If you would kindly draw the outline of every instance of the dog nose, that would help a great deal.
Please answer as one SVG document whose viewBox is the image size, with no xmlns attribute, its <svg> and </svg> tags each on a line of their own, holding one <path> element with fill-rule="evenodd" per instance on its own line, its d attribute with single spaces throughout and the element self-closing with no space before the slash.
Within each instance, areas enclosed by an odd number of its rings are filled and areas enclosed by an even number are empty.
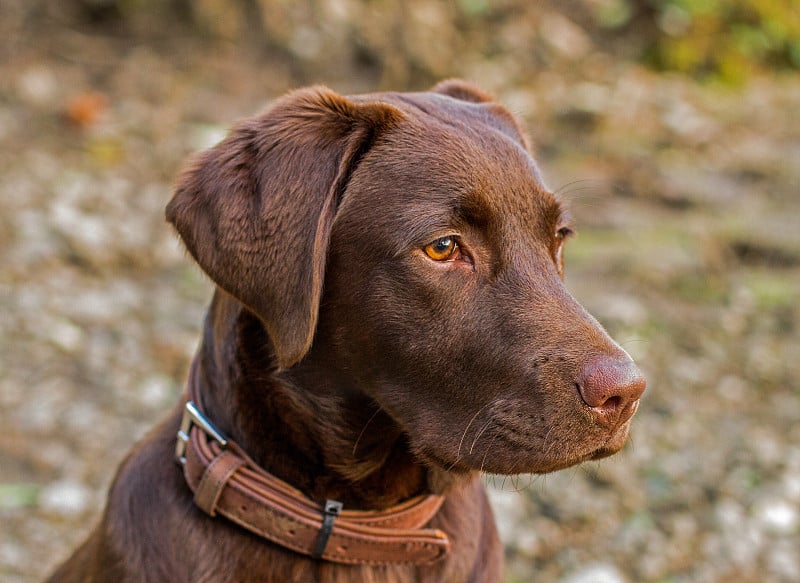
<svg viewBox="0 0 800 583">
<path fill-rule="evenodd" d="M 611 425 L 624 423 L 635 413 L 639 399 L 646 388 L 646 379 L 631 359 L 627 357 L 602 356 L 594 359 L 587 364 L 576 383 L 579 394 L 584 403 L 592 409 L 599 421 Z"/>
</svg>

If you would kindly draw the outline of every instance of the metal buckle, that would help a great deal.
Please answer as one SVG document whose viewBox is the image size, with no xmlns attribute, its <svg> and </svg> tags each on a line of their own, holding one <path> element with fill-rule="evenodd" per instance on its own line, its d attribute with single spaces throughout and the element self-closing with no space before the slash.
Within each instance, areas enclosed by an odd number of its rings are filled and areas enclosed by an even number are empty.
<svg viewBox="0 0 800 583">
<path fill-rule="evenodd" d="M 186 461 L 185 453 L 189 439 L 191 427 L 195 425 L 216 441 L 223 449 L 227 444 L 227 440 L 201 412 L 192 401 L 188 401 L 185 406 L 179 431 L 177 433 L 177 437 L 175 455 L 177 462 L 183 465 Z"/>
</svg>

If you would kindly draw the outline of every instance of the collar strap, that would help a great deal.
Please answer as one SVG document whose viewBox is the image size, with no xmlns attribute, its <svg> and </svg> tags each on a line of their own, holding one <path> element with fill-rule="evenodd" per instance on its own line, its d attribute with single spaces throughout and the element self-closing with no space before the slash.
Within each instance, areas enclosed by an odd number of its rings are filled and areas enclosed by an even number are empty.
<svg viewBox="0 0 800 583">
<path fill-rule="evenodd" d="M 420 565 L 432 563 L 449 553 L 448 535 L 437 529 L 421 528 L 436 515 L 444 500 L 442 495 L 422 495 L 380 511 L 343 510 L 340 501 L 328 500 L 323 507 L 283 481 L 260 468 L 236 443 L 222 435 L 203 414 L 196 402 L 187 401 L 176 446 L 176 458 L 182 464 L 185 478 L 194 495 L 194 503 L 210 516 L 220 515 L 248 530 L 281 546 L 311 557 L 344 564 L 386 565 L 402 563 Z"/>
</svg>

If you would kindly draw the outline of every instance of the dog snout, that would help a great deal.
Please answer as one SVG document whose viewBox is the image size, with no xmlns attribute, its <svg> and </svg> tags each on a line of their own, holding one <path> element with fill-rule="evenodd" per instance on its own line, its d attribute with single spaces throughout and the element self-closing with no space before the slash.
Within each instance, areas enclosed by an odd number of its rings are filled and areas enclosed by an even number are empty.
<svg viewBox="0 0 800 583">
<path fill-rule="evenodd" d="M 630 357 L 602 356 L 593 359 L 585 367 L 576 382 L 577 389 L 582 400 L 592 411 L 598 421 L 611 426 L 619 425 L 627 421 L 636 412 L 638 401 L 646 388 L 646 379 Z"/>
</svg>

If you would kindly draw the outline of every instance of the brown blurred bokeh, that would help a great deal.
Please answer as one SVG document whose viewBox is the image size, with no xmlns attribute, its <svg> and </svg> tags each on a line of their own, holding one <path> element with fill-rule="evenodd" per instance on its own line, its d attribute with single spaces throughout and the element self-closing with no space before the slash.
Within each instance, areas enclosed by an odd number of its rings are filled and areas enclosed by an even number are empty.
<svg viewBox="0 0 800 583">
<path fill-rule="evenodd" d="M 228 126 L 292 87 L 321 82 L 343 93 L 423 89 L 446 77 L 464 77 L 491 92 L 526 121 L 546 180 L 571 206 L 580 233 L 567 247 L 567 285 L 648 372 L 649 384 L 628 449 L 611 459 L 545 477 L 487 478 L 507 549 L 509 582 L 792 582 L 800 580 L 800 77 L 800 10 L 795 0 L 704 0 L 500 0 L 248 0 L 0 0 L 0 543 L 0 581 L 38 581 L 86 534 L 99 513 L 110 478 L 125 452 L 178 398 L 212 287 L 181 250 L 162 218 L 173 180 L 186 156 L 219 140 Z"/>
</svg>

